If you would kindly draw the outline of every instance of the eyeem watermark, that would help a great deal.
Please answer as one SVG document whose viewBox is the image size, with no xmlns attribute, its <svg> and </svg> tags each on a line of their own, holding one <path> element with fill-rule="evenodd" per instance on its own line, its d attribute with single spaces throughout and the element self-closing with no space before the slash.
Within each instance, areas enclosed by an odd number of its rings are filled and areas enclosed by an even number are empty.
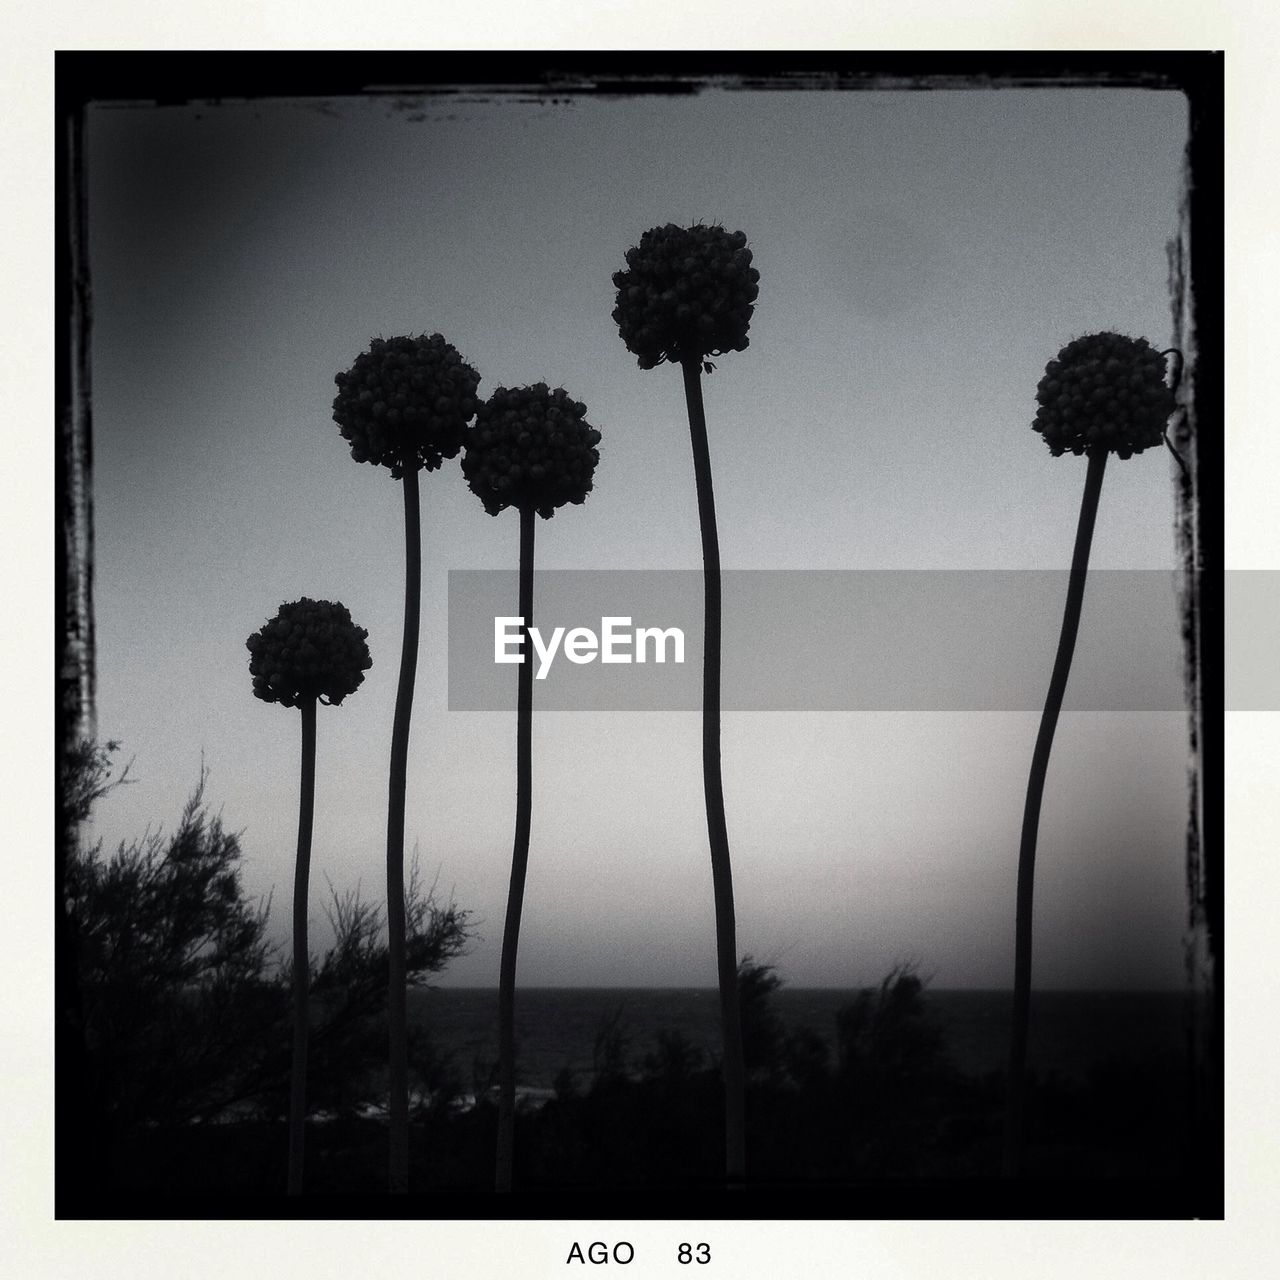
<svg viewBox="0 0 1280 1280">
<path fill-rule="evenodd" d="M 584 665 L 598 660 L 607 664 L 646 663 L 652 646 L 652 661 L 662 664 L 668 662 L 668 642 L 671 647 L 671 661 L 681 665 L 685 660 L 685 641 L 683 629 L 676 627 L 641 627 L 632 629 L 632 618 L 628 616 L 602 616 L 600 633 L 581 625 L 568 630 L 560 625 L 553 629 L 548 642 L 536 625 L 527 629 L 538 663 L 535 679 L 545 680 L 558 651 L 575 664 Z M 519 616 L 494 616 L 494 662 L 500 664 L 520 664 L 525 660 L 520 648 L 524 619 Z"/>
<path fill-rule="evenodd" d="M 1067 594 L 1068 570 L 924 570 L 727 570 L 722 576 L 722 711 L 727 712 L 1041 712 Z M 455 711 L 511 712 L 523 650 L 535 675 L 539 711 L 699 712 L 703 703 L 704 577 L 700 570 L 545 570 L 534 573 L 535 627 L 527 644 L 518 616 L 519 576 L 516 570 L 451 570 L 448 575 L 448 707 Z M 1063 711 L 1185 712 L 1200 680 L 1187 655 L 1182 636 L 1197 583 L 1178 570 L 1089 570 L 1083 618 Z M 1280 572 L 1226 574 L 1227 708 L 1280 709 Z M 1209 597 L 1205 597 L 1204 626 L 1215 628 Z"/>
</svg>

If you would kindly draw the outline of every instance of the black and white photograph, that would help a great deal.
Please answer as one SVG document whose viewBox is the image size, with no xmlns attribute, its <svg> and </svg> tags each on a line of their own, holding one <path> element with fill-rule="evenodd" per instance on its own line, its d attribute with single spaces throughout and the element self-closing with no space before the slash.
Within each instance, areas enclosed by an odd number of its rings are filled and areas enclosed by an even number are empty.
<svg viewBox="0 0 1280 1280">
<path fill-rule="evenodd" d="M 693 1222 L 658 1268 L 631 1234 L 566 1231 L 536 1265 L 713 1270 L 739 1221 L 1223 1219 L 1223 58 L 1219 52 L 1059 54 L 58 53 L 57 60 L 57 819 L 54 888 L 55 1210 L 61 1220 L 368 1220 Z"/>
</svg>

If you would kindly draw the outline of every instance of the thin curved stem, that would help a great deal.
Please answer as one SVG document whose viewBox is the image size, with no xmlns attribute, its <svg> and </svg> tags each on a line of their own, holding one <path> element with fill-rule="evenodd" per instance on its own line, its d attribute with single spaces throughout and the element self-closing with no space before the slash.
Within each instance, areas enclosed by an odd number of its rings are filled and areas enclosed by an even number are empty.
<svg viewBox="0 0 1280 1280">
<path fill-rule="evenodd" d="M 745 1178 L 745 1072 L 741 1036 L 732 873 L 724 805 L 720 747 L 721 594 L 720 562 L 709 449 L 701 388 L 702 363 L 695 357 L 681 361 L 691 434 L 704 568 L 703 770 L 705 799 L 712 869 L 725 1096 L 726 1174 L 730 1187 L 741 1186 Z"/>
<path fill-rule="evenodd" d="M 316 700 L 309 698 L 302 702 L 301 775 L 297 848 L 292 913 L 293 937 L 293 1048 L 291 1074 L 287 1192 L 290 1196 L 302 1194 L 303 1185 L 307 1055 L 309 1032 L 309 955 L 307 925 L 308 890 L 314 807 L 316 736 Z"/>
<path fill-rule="evenodd" d="M 1021 1171 L 1024 1142 L 1025 1070 L 1028 1035 L 1032 953 L 1033 886 L 1039 817 L 1053 739 L 1071 665 L 1081 613 L 1091 542 L 1107 456 L 1104 450 L 1090 454 L 1077 530 L 1061 633 L 1031 765 L 1022 823 L 1017 880 L 1014 1001 L 1008 1074 L 1003 1159 L 1003 1174 L 1015 1178 Z"/>
<path fill-rule="evenodd" d="M 1171 347 L 1159 353 L 1165 357 L 1172 355 L 1177 358 L 1173 371 L 1170 384 L 1170 391 L 1176 397 L 1185 368 L 1185 358 L 1181 350 L 1175 347 Z M 1186 462 L 1178 452 L 1171 441 L 1166 427 L 1163 433 L 1163 438 L 1169 451 L 1174 457 L 1180 468 L 1184 486 L 1190 484 L 1190 474 Z"/>
<path fill-rule="evenodd" d="M 500 965 L 499 1008 L 499 1109 L 495 1187 L 498 1192 L 511 1191 L 513 1176 L 515 1093 L 514 999 L 518 941 L 530 840 L 532 793 L 531 745 L 534 654 L 528 632 L 533 623 L 534 508 L 520 507 L 519 588 L 519 609 L 522 620 L 522 660 L 518 672 L 517 771 L 516 819 L 511 875 Z"/>
<path fill-rule="evenodd" d="M 1173 445 L 1169 437 L 1166 429 L 1163 435 L 1164 442 L 1180 468 L 1182 475 L 1183 483 L 1189 483 L 1190 479 L 1190 474 L 1186 463 Z"/>
<path fill-rule="evenodd" d="M 388 996 L 390 1121 L 389 1186 L 392 1194 L 408 1191 L 408 1115 L 406 926 L 404 888 L 404 837 L 408 742 L 418 654 L 420 616 L 421 560 L 420 511 L 417 458 L 406 450 L 403 480 L 406 549 L 405 605 L 401 663 L 394 716 L 390 768 L 387 834 L 387 907 L 389 963 Z"/>
</svg>

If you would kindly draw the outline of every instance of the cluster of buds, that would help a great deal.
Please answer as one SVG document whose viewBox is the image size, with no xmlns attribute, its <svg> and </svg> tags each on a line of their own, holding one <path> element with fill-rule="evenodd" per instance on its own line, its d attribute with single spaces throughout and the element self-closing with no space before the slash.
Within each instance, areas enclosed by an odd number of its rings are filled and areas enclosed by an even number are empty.
<svg viewBox="0 0 1280 1280">
<path fill-rule="evenodd" d="M 645 231 L 638 245 L 625 252 L 628 269 L 613 273 L 613 282 L 617 288 L 617 305 L 612 313 L 626 347 L 637 356 L 640 367 L 648 370 L 665 360 L 676 362 L 745 349 L 749 342 L 747 334 L 758 291 L 759 272 L 752 265 L 752 254 L 742 231 L 729 232 L 719 225 L 697 225 L 683 229 L 671 223 Z"/>
<path fill-rule="evenodd" d="M 368 631 L 354 624 L 346 607 L 340 603 L 305 598 L 282 604 L 274 617 L 247 639 L 254 696 L 292 708 L 312 698 L 336 705 L 358 688 L 372 662 L 366 642 Z"/>
<path fill-rule="evenodd" d="M 571 398 L 561 387 L 551 391 L 544 382 L 521 388 L 499 388 L 478 409 L 474 426 L 468 431 L 462 463 L 463 476 L 491 516 L 508 507 L 533 508 L 545 519 L 565 503 L 581 504 L 593 486 L 593 476 L 599 457 L 600 433 L 585 420 L 586 405 Z"/>
<path fill-rule="evenodd" d="M 1111 451 L 1123 459 L 1162 443 L 1168 418 L 1175 409 L 1174 395 L 1165 382 L 1166 359 L 1144 339 L 1133 339 L 1111 331 L 1084 336 L 1068 343 L 1048 365 L 1037 389 L 1038 410 L 1032 428 L 1041 434 L 1053 455 Z"/>
<path fill-rule="evenodd" d="M 393 478 L 402 477 L 406 455 L 428 471 L 438 468 L 443 459 L 456 456 L 462 444 L 465 430 L 477 407 L 476 392 L 480 376 L 440 334 L 372 340 L 368 351 L 360 354 L 350 370 L 335 375 L 338 392 L 333 404 L 333 415 L 355 461 L 390 467 Z"/>
</svg>

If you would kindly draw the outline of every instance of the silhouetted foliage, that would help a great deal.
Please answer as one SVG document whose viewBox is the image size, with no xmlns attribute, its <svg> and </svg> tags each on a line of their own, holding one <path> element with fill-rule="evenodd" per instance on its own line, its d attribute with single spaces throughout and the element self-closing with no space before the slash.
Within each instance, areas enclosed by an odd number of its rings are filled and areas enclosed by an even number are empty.
<svg viewBox="0 0 1280 1280">
<path fill-rule="evenodd" d="M 702 1050 L 691 1042 L 688 1037 L 679 1031 L 661 1030 L 655 1036 L 655 1051 L 645 1056 L 643 1062 L 645 1075 L 669 1085 L 684 1085 L 696 1074 L 704 1069 L 705 1055 Z"/>
<path fill-rule="evenodd" d="M 205 769 L 171 834 L 150 830 L 106 857 L 101 843 L 74 848 L 67 875 L 67 907 L 76 931 L 90 1079 L 115 1128 L 146 1123 L 177 1124 L 245 1116 L 276 1117 L 285 1113 L 289 1066 L 289 968 L 266 933 L 271 900 L 250 902 L 241 884 L 241 842 L 205 804 Z M 349 1114 L 384 1097 L 388 957 L 382 908 L 331 888 L 334 942 L 312 968 L 317 1015 L 313 1030 L 313 1106 Z M 471 932 L 469 914 L 422 887 L 416 861 L 405 893 L 412 980 L 420 984 L 465 951 Z M 122 779 L 110 780 L 113 745 L 85 744 L 65 762 L 63 805 L 80 820 Z M 416 1045 L 415 1068 L 421 1090 L 453 1088 L 447 1067 L 424 1042 Z"/>
<path fill-rule="evenodd" d="M 827 1034 L 807 1026 L 787 1027 L 774 998 L 783 984 L 774 966 L 744 956 L 738 967 L 738 986 L 748 1084 L 748 1143 L 754 1178 L 775 1182 L 936 1174 L 951 1158 L 941 1140 L 962 1137 L 961 1160 L 986 1139 L 999 1107 L 999 1090 L 987 1093 L 949 1069 L 941 1033 L 929 1012 L 923 982 L 908 965 L 896 966 L 877 987 L 865 989 L 839 1011 Z M 658 1030 L 651 1050 L 634 1064 L 627 1059 L 629 1039 L 621 1005 L 597 1027 L 593 1052 L 594 1084 L 583 1094 L 563 1071 L 552 1102 L 521 1117 L 531 1151 L 522 1160 L 522 1177 L 537 1185 L 716 1185 L 722 1149 L 722 1068 L 678 1030 Z M 973 1110 L 979 1118 L 967 1130 L 941 1122 Z"/>
<path fill-rule="evenodd" d="M 911 1212 L 917 1195 L 969 1181 L 986 1197 L 999 1167 L 1003 1079 L 998 1071 L 975 1077 L 952 1069 L 919 1031 L 931 1023 L 931 1002 L 922 981 L 902 967 L 846 1004 L 840 1015 L 821 1028 L 790 1025 L 776 980 L 757 983 L 767 1012 L 778 1013 L 786 1032 L 748 1091 L 747 1134 L 753 1170 L 751 1192 L 766 1212 L 788 1188 L 805 1197 L 825 1187 L 881 1188 Z M 521 1187 L 594 1191 L 718 1187 L 723 1157 L 723 1085 L 719 1065 L 677 1029 L 658 1030 L 649 1053 L 631 1059 L 626 1009 L 618 1006 L 600 1021 L 595 1037 L 603 1085 L 563 1071 L 555 1095 L 542 1106 L 527 1098 L 517 1111 L 517 1178 Z M 1181 1065 L 1175 1056 L 1101 1065 L 1085 1079 L 1048 1071 L 1031 1078 L 1029 1125 L 1031 1168 L 1038 1175 L 1076 1179 L 1083 1187 L 1100 1179 L 1161 1178 L 1174 1190 L 1190 1166 L 1176 1129 Z M 135 1128 L 131 1136 L 127 1169 L 133 1187 L 165 1197 L 176 1187 L 278 1195 L 279 1123 L 253 1119 L 243 1123 Z M 435 1106 L 413 1117 L 412 1182 L 420 1189 L 490 1190 L 497 1115 L 492 1064 L 477 1060 L 476 1105 Z M 351 1113 L 311 1129 L 311 1192 L 359 1193 L 380 1187 L 386 1168 L 386 1119 Z M 862 1064 L 856 1079 L 840 1070 L 838 1031 L 846 1031 L 846 1059 Z M 865 1065 L 878 1063 L 879 1079 Z"/>
<path fill-rule="evenodd" d="M 92 1081 L 113 1124 L 110 1160 L 95 1162 L 94 1192 L 144 1203 L 174 1195 L 281 1194 L 289 1065 L 289 975 L 265 935 L 267 904 L 246 900 L 240 880 L 240 840 L 204 807 L 204 772 L 172 835 L 149 832 L 106 858 L 100 844 L 77 852 L 68 900 L 80 931 Z M 745 958 L 737 971 L 749 1076 L 747 1135 L 753 1182 L 761 1189 L 920 1179 L 990 1178 L 999 1167 L 1003 1076 L 965 1076 L 951 1066 L 921 978 L 904 964 L 845 1004 L 827 1027 L 789 1026 L 776 997 L 783 984 L 774 967 Z M 546 1105 L 524 1104 L 518 1112 L 517 1174 L 522 1187 L 717 1187 L 723 1177 L 723 1079 L 720 1062 L 678 1030 L 660 1030 L 646 1053 L 635 1055 L 626 1007 L 619 1004 L 596 1030 L 591 1076 L 581 1083 L 566 1069 Z M 383 907 L 329 886 L 333 943 L 313 961 L 312 1108 L 333 1118 L 309 1133 L 309 1191 L 358 1193 L 380 1188 L 386 1175 L 386 1002 L 388 961 Z M 1104 1064 L 1082 1081 L 1049 1072 L 1029 1080 L 1028 1151 L 1032 1172 L 1078 1178 L 1175 1176 L 1189 1167 L 1176 1127 L 1182 1064 L 1153 1057 L 1149 1062 Z M 414 1184 L 426 1188 L 490 1188 L 497 1116 L 494 1063 L 475 1060 L 474 1107 L 461 1102 L 457 1073 L 425 1037 L 412 1045 Z M 412 971 L 419 984 L 466 949 L 469 916 L 422 887 L 415 859 L 406 889 Z M 86 747 L 67 776 L 66 809 L 84 815 L 112 788 L 111 747 Z"/>
<path fill-rule="evenodd" d="M 837 1015 L 837 1071 L 841 1078 L 853 1084 L 876 1086 L 911 1084 L 938 1070 L 943 1060 L 943 1035 L 929 1017 L 923 997 L 924 984 L 910 965 L 898 965 L 883 979 L 878 989 L 865 989 Z"/>
<path fill-rule="evenodd" d="M 597 1029 L 592 1049 L 593 1092 L 606 1091 L 626 1082 L 629 1074 L 628 1057 L 632 1038 L 627 1027 L 625 1004 L 620 1003 Z"/>
<path fill-rule="evenodd" d="M 61 821 L 64 828 L 71 823 L 82 823 L 87 820 L 95 804 L 118 786 L 128 782 L 129 764 L 113 779 L 113 756 L 120 744 L 114 740 L 100 743 L 87 739 L 82 739 L 71 747 L 61 761 L 59 799 Z"/>
<path fill-rule="evenodd" d="M 240 890 L 240 841 L 204 805 L 204 771 L 171 836 L 151 831 L 104 859 L 100 844 L 74 850 L 68 870 L 67 898 L 78 936 L 82 998 L 90 1065 L 118 1121 L 171 1121 L 215 1115 L 267 1068 L 277 1043 L 285 991 L 266 977 L 275 952 L 265 935 L 269 903 L 249 904 Z M 102 752 L 81 757 L 88 770 L 73 793 L 85 809 L 105 793 Z"/>
<path fill-rule="evenodd" d="M 788 1033 L 783 1048 L 783 1065 L 786 1077 L 801 1091 L 825 1085 L 829 1071 L 830 1050 L 826 1041 L 817 1031 L 806 1026 L 797 1028 Z"/>
<path fill-rule="evenodd" d="M 782 984 L 774 966 L 755 962 L 749 954 L 740 961 L 738 972 L 739 1001 L 744 1061 L 749 1081 L 776 1077 L 782 1068 L 782 1049 L 786 1036 L 785 1029 L 771 999 Z"/>
<path fill-rule="evenodd" d="M 359 888 L 341 894 L 329 884 L 331 903 L 325 908 L 335 939 L 313 970 L 311 989 L 314 1003 L 310 1080 L 314 1107 L 345 1115 L 354 1114 L 385 1094 L 386 1006 L 389 962 L 382 905 L 363 901 Z M 439 903 L 435 884 L 423 891 L 419 858 L 415 851 L 405 891 L 407 969 L 410 986 L 421 987 L 452 960 L 465 953 L 471 936 L 470 915 L 451 901 Z M 420 1028 L 410 1032 L 409 1054 L 410 1086 L 422 1106 L 448 1104 L 462 1089 L 453 1065 L 438 1055 Z"/>
<path fill-rule="evenodd" d="M 555 1098 L 562 1101 L 572 1099 L 578 1096 L 578 1090 L 577 1073 L 566 1063 L 557 1073 L 553 1083 L 553 1089 Z"/>
</svg>

